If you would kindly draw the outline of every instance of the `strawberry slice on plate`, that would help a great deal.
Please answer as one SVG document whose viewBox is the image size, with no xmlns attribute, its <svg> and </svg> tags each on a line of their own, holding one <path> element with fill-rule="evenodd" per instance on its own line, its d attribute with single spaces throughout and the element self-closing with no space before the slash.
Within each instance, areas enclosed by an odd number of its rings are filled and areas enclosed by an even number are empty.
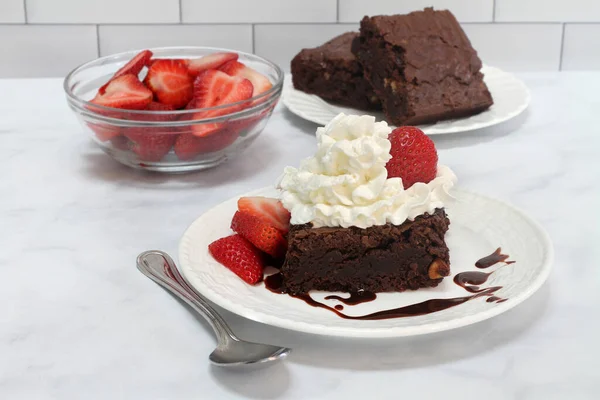
<svg viewBox="0 0 600 400">
<path fill-rule="evenodd" d="M 245 212 L 237 211 L 234 215 L 231 224 L 231 229 L 242 236 L 259 249 L 272 256 L 278 259 L 284 257 L 287 247 L 287 240 L 279 230 L 263 219 L 254 215 Z"/>
<path fill-rule="evenodd" d="M 183 161 L 192 159 L 198 155 L 222 150 L 233 144 L 238 137 L 238 132 L 230 129 L 224 129 L 206 136 L 200 137 L 188 133 L 180 135 L 175 142 L 174 147 L 174 151 L 178 158 Z"/>
<path fill-rule="evenodd" d="M 144 66 L 148 66 L 153 53 L 148 50 L 144 50 L 135 56 L 127 63 L 121 68 L 117 71 L 109 81 L 99 88 L 98 92 L 101 94 L 104 94 L 107 87 L 111 81 L 121 76 L 130 74 L 136 76 L 140 73 Z"/>
<path fill-rule="evenodd" d="M 261 281 L 263 277 L 264 263 L 264 258 L 260 251 L 240 235 L 235 234 L 230 236 L 219 239 L 211 243 L 208 247 L 210 253 L 214 259 L 226 267 L 247 283 L 251 284 L 255 284 Z"/>
<path fill-rule="evenodd" d="M 229 75 L 232 76 L 244 78 L 250 80 L 254 88 L 252 96 L 256 96 L 272 88 L 272 84 L 268 78 L 257 71 L 236 60 L 232 60 L 222 65 L 219 69 Z"/>
<path fill-rule="evenodd" d="M 248 80 L 244 78 L 230 76 L 223 72 L 216 70 L 206 70 L 198 75 L 194 83 L 194 93 L 193 106 L 196 108 L 204 108 L 220 106 L 239 102 L 246 100 L 252 97 L 253 89 L 252 83 Z M 241 110 L 244 106 L 242 103 L 237 105 L 216 110 L 204 111 L 199 112 L 193 115 L 191 119 L 200 119 L 216 117 L 232 113 Z M 211 123 L 207 124 L 200 124 L 191 126 L 194 135 L 201 137 L 210 135 L 223 128 L 223 123 Z"/>
<path fill-rule="evenodd" d="M 237 53 L 227 52 L 219 52 L 217 53 L 213 53 L 197 59 L 190 59 L 188 62 L 188 67 L 189 73 L 193 76 L 197 76 L 200 72 L 211 69 L 217 69 L 227 62 L 237 60 L 239 56 Z"/>
<path fill-rule="evenodd" d="M 186 106 L 193 97 L 193 79 L 188 73 L 187 66 L 181 60 L 162 59 L 158 59 L 151 64 L 144 82 L 152 91 L 158 102 L 178 108 Z"/>
<path fill-rule="evenodd" d="M 238 201 L 237 205 L 239 211 L 248 214 L 258 217 L 276 228 L 286 235 L 289 230 L 290 220 L 291 216 L 289 211 L 285 208 L 279 200 L 272 198 L 257 196 L 252 196 L 250 197 L 241 197 Z"/>
</svg>

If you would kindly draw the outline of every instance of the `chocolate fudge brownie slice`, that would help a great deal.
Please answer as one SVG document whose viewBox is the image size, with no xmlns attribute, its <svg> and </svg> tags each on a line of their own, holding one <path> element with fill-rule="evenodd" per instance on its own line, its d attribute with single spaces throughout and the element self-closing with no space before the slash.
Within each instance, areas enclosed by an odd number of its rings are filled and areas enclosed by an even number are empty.
<svg viewBox="0 0 600 400">
<path fill-rule="evenodd" d="M 450 223 L 443 209 L 436 209 L 432 215 L 425 214 L 399 225 L 388 224 L 364 229 L 356 227 L 344 228 L 325 227 L 313 228 L 310 224 L 302 225 L 292 225 L 288 237 L 289 244 L 286 259 L 281 269 L 284 290 L 292 294 L 305 293 L 314 290 L 355 292 L 361 290 L 373 292 L 403 291 L 436 286 L 450 273 L 449 251 L 444 239 Z"/>
<path fill-rule="evenodd" d="M 363 17 L 360 27 L 360 36 L 353 41 L 352 50 L 363 66 L 365 75 L 383 104 L 384 111 L 390 123 L 398 125 L 413 125 L 429 123 L 472 115 L 485 110 L 493 104 L 493 99 L 484 81 L 481 71 L 482 63 L 471 43 L 452 13 L 446 10 L 434 11 L 431 7 L 404 15 Z"/>
<path fill-rule="evenodd" d="M 347 32 L 316 48 L 304 49 L 294 57 L 291 63 L 291 68 L 293 84 L 296 89 L 342 105 L 360 109 L 380 109 L 381 105 L 368 81 L 363 77 L 363 69 L 351 51 L 352 41 L 358 36 L 358 32 Z"/>
</svg>

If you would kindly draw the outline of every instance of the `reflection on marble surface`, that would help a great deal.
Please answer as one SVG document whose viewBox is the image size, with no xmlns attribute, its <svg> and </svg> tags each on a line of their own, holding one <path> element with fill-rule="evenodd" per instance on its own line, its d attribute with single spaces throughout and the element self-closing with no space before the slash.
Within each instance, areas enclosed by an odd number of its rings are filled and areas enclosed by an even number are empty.
<svg viewBox="0 0 600 400">
<path fill-rule="evenodd" d="M 0 92 L 12 94 L 0 100 L 0 158 L 5 162 L 0 181 L 0 230 L 2 286 L 0 290 L 0 399 L 181 399 L 204 398 L 235 399 L 324 399 L 373 398 L 373 388 L 381 389 L 381 398 L 539 399 L 595 399 L 600 389 L 600 321 L 600 274 L 596 265 L 600 255 L 600 189 L 596 183 L 600 170 L 600 136 L 595 118 L 599 109 L 600 73 L 544 73 L 519 75 L 532 90 L 532 104 L 527 116 L 511 124 L 473 133 L 434 137 L 441 159 L 457 173 L 460 187 L 509 201 L 535 218 L 548 230 L 555 244 L 555 265 L 547 284 L 527 302 L 500 316 L 462 329 L 419 337 L 372 341 L 331 339 L 272 328 L 222 311 L 230 324 L 245 339 L 270 342 L 296 348 L 288 361 L 265 370 L 240 375 L 208 366 L 207 357 L 216 343 L 209 329 L 178 302 L 141 275 L 135 268 L 135 256 L 145 249 L 160 248 L 176 256 L 178 240 L 184 230 L 200 213 L 232 196 L 274 183 L 284 166 L 314 153 L 314 124 L 298 119 L 280 106 L 263 133 L 243 156 L 214 170 L 179 176 L 164 176 L 133 170 L 116 163 L 90 143 L 64 101 L 60 80 L 0 80 Z"/>
</svg>

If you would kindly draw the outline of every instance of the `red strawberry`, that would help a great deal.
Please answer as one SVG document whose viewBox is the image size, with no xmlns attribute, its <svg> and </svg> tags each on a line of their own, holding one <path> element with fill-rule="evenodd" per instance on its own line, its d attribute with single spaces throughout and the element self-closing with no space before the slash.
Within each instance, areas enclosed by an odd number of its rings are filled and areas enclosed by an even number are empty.
<svg viewBox="0 0 600 400">
<path fill-rule="evenodd" d="M 208 248 L 211 255 L 220 263 L 229 269 L 250 285 L 260 282 L 263 276 L 264 262 L 263 255 L 249 242 L 241 236 L 236 234 L 219 239 L 209 244 Z"/>
<path fill-rule="evenodd" d="M 283 206 L 279 200 L 273 198 L 261 197 L 243 197 L 238 200 L 237 206 L 239 211 L 259 218 L 278 229 L 285 234 L 289 231 L 290 219 L 290 212 L 286 209 Z"/>
<path fill-rule="evenodd" d="M 234 216 L 231 223 L 231 229 L 235 232 L 241 235 L 259 249 L 276 258 L 283 257 L 286 251 L 287 245 L 287 241 L 281 232 L 276 228 L 261 218 L 244 212 L 237 211 Z"/>
<path fill-rule="evenodd" d="M 168 60 L 176 61 L 182 63 L 187 67 L 189 63 L 190 60 L 189 59 L 181 58 L 169 58 Z M 148 65 L 148 67 L 152 66 L 154 63 L 161 60 L 166 60 L 163 58 L 157 58 L 149 60 Z"/>
<path fill-rule="evenodd" d="M 153 62 L 144 81 L 144 82 L 154 93 L 155 98 L 161 103 L 170 105 L 176 108 L 184 107 L 193 98 L 193 78 L 188 74 L 186 64 L 178 60 L 160 59 Z"/>
<path fill-rule="evenodd" d="M 391 148 L 390 153 L 392 157 L 386 166 L 388 173 L 388 178 L 397 177 L 402 178 L 403 185 L 405 189 L 409 188 L 415 183 L 420 182 L 427 183 L 436 178 L 438 157 L 435 146 L 432 140 L 428 137 L 419 129 L 415 127 L 406 126 L 397 128 L 388 136 L 391 143 Z"/>
<path fill-rule="evenodd" d="M 109 125 L 104 123 L 99 123 L 87 122 L 88 127 L 93 130 L 96 136 L 100 141 L 105 142 L 117 138 L 121 135 L 121 131 L 120 127 L 116 126 Z"/>
<path fill-rule="evenodd" d="M 253 96 L 263 93 L 272 88 L 272 84 L 267 77 L 253 69 L 235 60 L 228 62 L 220 67 L 219 69 L 229 75 L 244 78 L 250 80 L 253 86 Z"/>
<path fill-rule="evenodd" d="M 118 70 L 108 82 L 99 88 L 99 93 L 104 95 L 107 85 L 113 80 L 121 76 L 129 74 L 136 75 L 136 76 L 140 73 L 144 66 L 148 65 L 153 54 L 150 50 L 144 50 L 132 58 L 128 63 Z"/>
<path fill-rule="evenodd" d="M 218 70 L 206 70 L 198 75 L 194 83 L 194 107 L 199 108 L 215 107 L 238 102 L 249 99 L 252 95 L 253 89 L 251 82 L 247 79 L 230 76 Z M 236 112 L 243 108 L 243 104 L 239 104 L 234 106 L 216 110 L 198 112 L 192 116 L 192 119 L 200 119 L 216 117 Z M 192 126 L 193 133 L 200 137 L 210 135 L 222 128 L 222 123 L 211 123 L 209 124 L 200 124 Z"/>
<path fill-rule="evenodd" d="M 133 152 L 137 154 L 140 160 L 154 162 L 160 161 L 171 149 L 177 137 L 178 130 L 174 127 L 153 127 L 149 126 L 147 127 L 123 128 L 123 135 L 130 140 L 129 147 Z M 135 120 L 150 121 L 157 121 L 157 122 L 174 120 L 177 115 L 169 114 L 153 114 L 151 115 L 135 115 Z M 154 111 L 172 111 L 175 109 L 171 106 L 155 102 L 151 102 L 145 110 Z"/>
<path fill-rule="evenodd" d="M 152 102 L 152 92 L 142 84 L 136 76 L 131 74 L 126 74 L 110 81 L 106 88 L 104 94 L 99 94 L 90 102 L 103 106 L 123 109 L 138 110 L 146 108 Z M 98 110 L 93 110 L 97 112 L 103 112 Z"/>
<path fill-rule="evenodd" d="M 177 139 L 174 146 L 174 151 L 180 160 L 189 160 L 201 154 L 215 152 L 224 149 L 232 144 L 238 138 L 238 133 L 239 132 L 227 129 L 203 137 L 199 137 L 192 134 L 181 134 Z"/>
<path fill-rule="evenodd" d="M 154 162 L 160 161 L 171 149 L 177 137 L 177 134 L 165 133 L 144 132 L 143 128 L 138 128 L 125 132 L 124 135 L 131 141 L 130 148 L 137 155 L 140 160 Z"/>
<path fill-rule="evenodd" d="M 111 143 L 114 148 L 125 151 L 129 150 L 130 148 L 131 143 L 129 139 L 123 136 L 118 136 L 111 139 Z"/>
<path fill-rule="evenodd" d="M 236 60 L 238 59 L 238 53 L 223 52 L 218 53 L 214 53 L 197 59 L 193 59 L 189 60 L 188 67 L 189 73 L 194 76 L 196 76 L 201 72 L 205 70 L 212 69 L 217 69 L 224 64 L 229 61 Z"/>
<path fill-rule="evenodd" d="M 243 78 L 229 76 L 225 73 L 217 70 L 208 70 L 199 74 L 194 83 L 194 100 L 197 108 L 213 107 L 237 102 L 245 100 L 251 97 L 253 89 L 252 83 L 248 80 Z"/>
<path fill-rule="evenodd" d="M 146 109 L 150 111 L 174 111 L 175 107 L 171 105 L 159 103 L 160 102 L 151 102 L 147 107 Z M 176 118 L 176 115 L 155 115 L 150 119 L 159 121 L 166 120 L 172 120 Z"/>
</svg>

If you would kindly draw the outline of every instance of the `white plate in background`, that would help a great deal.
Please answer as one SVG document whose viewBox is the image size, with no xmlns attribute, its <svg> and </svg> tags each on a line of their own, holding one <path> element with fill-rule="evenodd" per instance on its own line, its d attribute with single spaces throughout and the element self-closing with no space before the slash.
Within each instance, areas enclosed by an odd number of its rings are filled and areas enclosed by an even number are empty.
<svg viewBox="0 0 600 400">
<path fill-rule="evenodd" d="M 524 83 L 511 74 L 494 67 L 484 66 L 482 70 L 485 82 L 492 95 L 494 103 L 489 109 L 479 114 L 464 118 L 442 121 L 435 124 L 418 126 L 428 135 L 445 134 L 470 131 L 499 124 L 515 117 L 521 113 L 528 107 L 530 100 L 530 93 Z M 373 115 L 379 120 L 386 120 L 382 112 L 360 110 L 339 106 L 328 102 L 315 95 L 308 94 L 293 88 L 291 75 L 286 75 L 282 95 L 282 102 L 291 112 L 305 119 L 324 126 L 339 113 L 354 114 L 362 115 L 367 114 Z"/>
</svg>

